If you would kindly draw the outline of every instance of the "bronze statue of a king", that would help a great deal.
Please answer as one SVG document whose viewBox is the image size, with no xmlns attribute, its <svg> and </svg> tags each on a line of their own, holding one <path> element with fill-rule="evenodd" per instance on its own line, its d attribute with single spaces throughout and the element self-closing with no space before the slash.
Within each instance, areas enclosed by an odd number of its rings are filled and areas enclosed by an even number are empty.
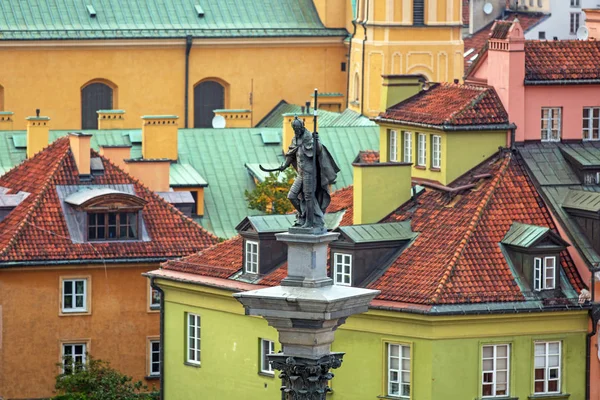
<svg viewBox="0 0 600 400">
<path fill-rule="evenodd" d="M 291 124 L 294 131 L 294 137 L 288 151 L 285 155 L 285 161 L 278 170 L 283 171 L 291 165 L 296 169 L 297 176 L 288 193 L 288 198 L 298 212 L 294 228 L 309 231 L 314 234 L 326 231 L 324 217 L 326 210 L 330 203 L 330 185 L 334 184 L 336 179 L 339 168 L 325 146 L 320 143 L 317 132 L 312 133 L 305 128 L 303 121 L 295 117 Z"/>
</svg>

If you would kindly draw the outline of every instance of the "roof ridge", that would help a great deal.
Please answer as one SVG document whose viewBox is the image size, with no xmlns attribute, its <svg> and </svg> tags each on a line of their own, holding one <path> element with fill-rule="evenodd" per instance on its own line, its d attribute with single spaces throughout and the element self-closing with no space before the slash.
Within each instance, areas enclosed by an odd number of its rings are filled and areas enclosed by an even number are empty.
<svg viewBox="0 0 600 400">
<path fill-rule="evenodd" d="M 512 157 L 510 153 L 504 160 L 504 164 L 499 170 L 476 209 L 475 213 L 471 219 L 466 230 L 463 238 L 454 254 L 434 292 L 434 294 L 430 301 L 432 303 L 436 303 L 439 299 L 444 289 L 447 282 L 455 268 L 470 239 L 475 231 L 480 220 L 483 215 L 496 188 L 502 177 L 506 171 Z"/>
<path fill-rule="evenodd" d="M 16 242 L 17 237 L 20 233 L 26 224 L 29 224 L 29 220 L 34 211 L 38 209 L 44 196 L 47 192 L 49 186 L 56 172 L 62 165 L 67 154 L 69 154 L 68 137 L 64 137 L 58 139 L 53 143 L 48 146 L 42 151 L 38 152 L 35 156 L 23 163 L 15 167 L 13 170 L 15 170 L 33 162 L 37 158 L 42 156 L 47 151 L 52 150 L 60 145 L 65 146 L 62 156 L 55 158 L 55 164 L 53 168 L 48 170 L 48 172 L 40 191 L 34 195 L 33 202 L 29 207 L 14 231 L 4 248 L 0 249 L 0 257 L 5 255 Z"/>
</svg>

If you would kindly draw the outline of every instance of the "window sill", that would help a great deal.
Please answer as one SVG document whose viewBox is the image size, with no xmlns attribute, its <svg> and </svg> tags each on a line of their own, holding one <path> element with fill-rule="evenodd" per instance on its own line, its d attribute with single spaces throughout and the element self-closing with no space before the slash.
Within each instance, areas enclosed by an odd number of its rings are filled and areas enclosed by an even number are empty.
<svg viewBox="0 0 600 400">
<path fill-rule="evenodd" d="M 441 168 L 432 168 L 434 167 L 430 168 L 430 171 L 435 172 L 441 172 Z"/>
<path fill-rule="evenodd" d="M 186 361 L 185 360 L 184 365 L 191 367 L 198 368 L 202 367 L 200 363 L 193 363 Z"/>
<path fill-rule="evenodd" d="M 528 400 L 567 400 L 570 396 L 570 394 L 566 393 L 554 393 L 550 394 L 535 394 L 528 396 Z"/>
<path fill-rule="evenodd" d="M 415 165 L 414 168 L 417 169 L 422 170 L 426 170 L 426 167 L 425 166 Z"/>
<path fill-rule="evenodd" d="M 399 397 L 401 396 L 394 396 L 384 395 L 380 395 L 382 396 L 377 396 L 378 399 L 395 400 L 407 400 L 411 398 L 407 396 Z"/>
<path fill-rule="evenodd" d="M 156 380 L 160 380 L 160 375 L 148 375 L 150 376 L 145 376 L 144 379 L 148 381 Z"/>
<path fill-rule="evenodd" d="M 263 371 L 259 371 L 258 374 L 258 375 L 270 378 L 274 378 L 275 377 L 275 373 L 271 373 Z"/>
<path fill-rule="evenodd" d="M 60 310 L 59 312 L 59 316 L 76 316 L 91 315 L 91 311 L 89 310 L 82 310 L 70 311 Z"/>
<path fill-rule="evenodd" d="M 479 397 L 475 399 L 477 400 L 519 400 L 519 398 L 517 397 L 496 397 L 491 396 L 487 397 Z"/>
<path fill-rule="evenodd" d="M 153 313 L 160 312 L 160 306 L 152 306 L 148 308 L 148 312 Z"/>
</svg>

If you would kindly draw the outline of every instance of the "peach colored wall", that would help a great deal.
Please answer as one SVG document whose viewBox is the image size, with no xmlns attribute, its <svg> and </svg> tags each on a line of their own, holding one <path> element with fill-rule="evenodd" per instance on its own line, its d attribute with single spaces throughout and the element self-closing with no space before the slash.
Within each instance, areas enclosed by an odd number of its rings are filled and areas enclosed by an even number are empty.
<svg viewBox="0 0 600 400">
<path fill-rule="evenodd" d="M 112 366 L 135 379 L 142 379 L 146 374 L 146 346 L 147 336 L 159 336 L 159 312 L 148 312 L 148 280 L 140 274 L 158 268 L 158 263 L 137 267 L 99 267 L 87 268 L 83 265 L 73 269 L 0 270 L 1 339 L 0 348 L 0 396 L 9 399 L 38 398 L 52 396 L 61 352 L 61 340 L 80 339 L 90 339 L 90 352 L 94 357 L 110 361 Z M 80 276 L 91 275 L 91 315 L 59 316 L 59 276 Z M 160 383 L 156 380 L 148 382 L 150 387 Z"/>
<path fill-rule="evenodd" d="M 517 129 L 517 142 L 521 138 L 528 140 L 540 140 L 541 136 L 541 107 L 562 107 L 562 139 L 573 140 L 580 140 L 583 138 L 582 127 L 582 113 L 583 107 L 592 106 L 600 107 L 600 85 L 558 85 L 554 86 L 525 86 L 525 130 Z"/>
</svg>

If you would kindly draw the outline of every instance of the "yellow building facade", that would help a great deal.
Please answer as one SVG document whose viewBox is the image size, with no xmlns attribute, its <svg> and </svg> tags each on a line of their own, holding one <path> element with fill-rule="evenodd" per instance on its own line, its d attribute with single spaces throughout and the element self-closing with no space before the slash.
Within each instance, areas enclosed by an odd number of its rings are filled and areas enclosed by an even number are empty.
<svg viewBox="0 0 600 400">
<path fill-rule="evenodd" d="M 431 80 L 446 81 L 462 76 L 461 0 L 426 0 L 419 15 L 421 0 L 322 0 L 235 2 L 206 1 L 194 7 L 182 0 L 159 1 L 151 0 L 139 7 L 130 0 L 112 4 L 75 5 L 65 0 L 59 0 L 54 8 L 49 9 L 42 0 L 30 0 L 25 5 L 15 0 L 7 0 L 9 5 L 0 10 L 0 26 L 4 27 L 0 39 L 0 111 L 14 112 L 14 129 L 25 129 L 23 118 L 38 109 L 51 118 L 56 129 L 97 129 L 97 110 L 125 110 L 130 117 L 122 122 L 123 129 L 139 127 L 138 115 L 176 115 L 181 117 L 180 127 L 212 127 L 213 110 L 249 110 L 249 125 L 254 126 L 281 100 L 303 105 L 316 86 L 321 93 L 340 93 L 343 103 L 368 116 L 378 113 L 382 74 L 421 73 Z"/>
<path fill-rule="evenodd" d="M 405 0 L 401 1 L 383 0 L 359 0 L 357 4 L 357 17 L 350 45 L 349 108 L 366 115 L 375 116 L 381 111 L 381 97 L 382 75 L 413 74 L 423 74 L 429 81 L 447 82 L 462 78 L 463 72 L 463 46 L 461 30 L 462 22 L 461 0 Z"/>
</svg>

